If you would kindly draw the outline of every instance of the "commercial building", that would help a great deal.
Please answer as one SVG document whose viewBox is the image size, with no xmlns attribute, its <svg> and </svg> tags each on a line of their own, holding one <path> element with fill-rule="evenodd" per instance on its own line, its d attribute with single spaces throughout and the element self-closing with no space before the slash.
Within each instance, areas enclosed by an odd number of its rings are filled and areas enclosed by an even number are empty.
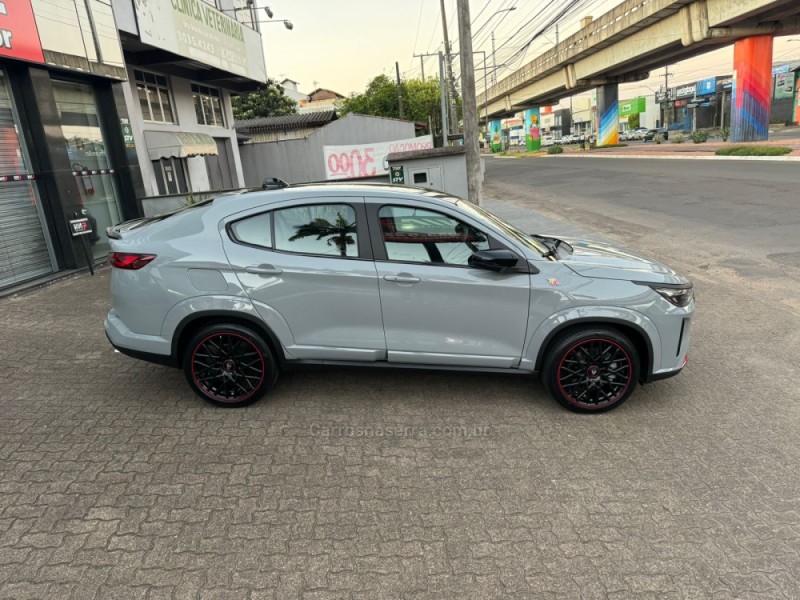
<svg viewBox="0 0 800 600">
<path fill-rule="evenodd" d="M 258 20 L 252 5 L 243 0 L 183 0 L 151 2 L 113 0 L 126 66 L 127 83 L 123 87 L 125 103 L 131 116 L 132 141 L 145 183 L 143 196 L 158 196 L 238 188 L 244 184 L 231 105 L 231 94 L 252 91 L 267 79 Z"/>
<path fill-rule="evenodd" d="M 102 260 L 109 250 L 105 227 L 141 215 L 141 199 L 145 196 L 242 186 L 243 180 L 230 105 L 230 92 L 251 90 L 266 77 L 256 15 L 244 0 L 186 0 L 165 1 L 125 0 L 0 0 L 0 202 L 0 291 L 57 272 L 86 265 L 81 241 L 88 241 L 92 260 Z M 81 238 L 72 236 L 69 221 L 79 216 L 88 218 L 93 232 Z"/>
</svg>

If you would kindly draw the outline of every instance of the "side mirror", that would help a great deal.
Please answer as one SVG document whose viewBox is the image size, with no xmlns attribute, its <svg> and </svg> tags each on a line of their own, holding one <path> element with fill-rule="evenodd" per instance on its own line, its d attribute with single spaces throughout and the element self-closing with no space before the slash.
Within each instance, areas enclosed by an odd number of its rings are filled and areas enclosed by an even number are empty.
<svg viewBox="0 0 800 600">
<path fill-rule="evenodd" d="M 488 250 L 478 251 L 472 254 L 468 260 L 468 264 L 473 267 L 498 272 L 503 272 L 517 265 L 519 261 L 518 256 L 509 250 L 503 249 L 498 249 L 494 250 Z"/>
</svg>

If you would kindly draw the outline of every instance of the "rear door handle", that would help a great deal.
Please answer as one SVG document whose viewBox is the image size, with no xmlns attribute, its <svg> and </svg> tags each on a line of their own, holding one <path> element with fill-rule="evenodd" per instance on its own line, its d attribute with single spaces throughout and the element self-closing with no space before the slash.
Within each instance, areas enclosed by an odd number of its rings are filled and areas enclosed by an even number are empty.
<svg viewBox="0 0 800 600">
<path fill-rule="evenodd" d="M 247 266 L 245 269 L 246 272 L 251 274 L 266 275 L 277 275 L 282 273 L 281 269 L 268 264 L 262 264 L 264 265 L 251 266 Z"/>
<path fill-rule="evenodd" d="M 387 275 L 383 277 L 383 279 L 390 282 L 405 283 L 417 283 L 421 281 L 421 278 L 409 275 Z"/>
</svg>

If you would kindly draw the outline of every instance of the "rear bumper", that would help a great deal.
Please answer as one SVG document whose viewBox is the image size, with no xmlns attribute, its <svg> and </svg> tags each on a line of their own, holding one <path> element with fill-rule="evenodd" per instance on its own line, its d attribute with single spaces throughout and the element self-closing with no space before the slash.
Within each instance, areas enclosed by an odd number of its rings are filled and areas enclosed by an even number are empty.
<svg viewBox="0 0 800 600">
<path fill-rule="evenodd" d="M 154 336 L 139 334 L 132 331 L 127 327 L 112 309 L 108 314 L 104 322 L 105 333 L 113 347 L 126 355 L 146 361 L 169 366 L 178 366 L 176 359 L 172 354 L 170 341 L 160 336 Z"/>
</svg>

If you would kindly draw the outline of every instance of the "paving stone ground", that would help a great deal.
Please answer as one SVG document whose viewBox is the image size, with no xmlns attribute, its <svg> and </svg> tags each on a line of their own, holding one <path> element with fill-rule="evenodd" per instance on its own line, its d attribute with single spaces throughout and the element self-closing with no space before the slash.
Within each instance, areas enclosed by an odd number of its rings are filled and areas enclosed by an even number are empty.
<svg viewBox="0 0 800 600">
<path fill-rule="evenodd" d="M 82 275 L 0 303 L 0 598 L 89 599 L 442 599 L 747 599 L 800 598 L 799 398 L 797 391 L 797 315 L 711 280 L 698 283 L 699 312 L 690 364 L 680 377 L 641 388 L 627 404 L 609 414 L 582 417 L 559 408 L 536 381 L 525 377 L 372 370 L 318 370 L 284 374 L 270 397 L 244 410 L 216 409 L 193 396 L 179 371 L 142 363 L 113 352 L 103 335 L 102 318 L 109 307 L 108 268 L 91 277 Z M 495 201 L 496 209 L 521 216 L 519 207 Z"/>
</svg>

